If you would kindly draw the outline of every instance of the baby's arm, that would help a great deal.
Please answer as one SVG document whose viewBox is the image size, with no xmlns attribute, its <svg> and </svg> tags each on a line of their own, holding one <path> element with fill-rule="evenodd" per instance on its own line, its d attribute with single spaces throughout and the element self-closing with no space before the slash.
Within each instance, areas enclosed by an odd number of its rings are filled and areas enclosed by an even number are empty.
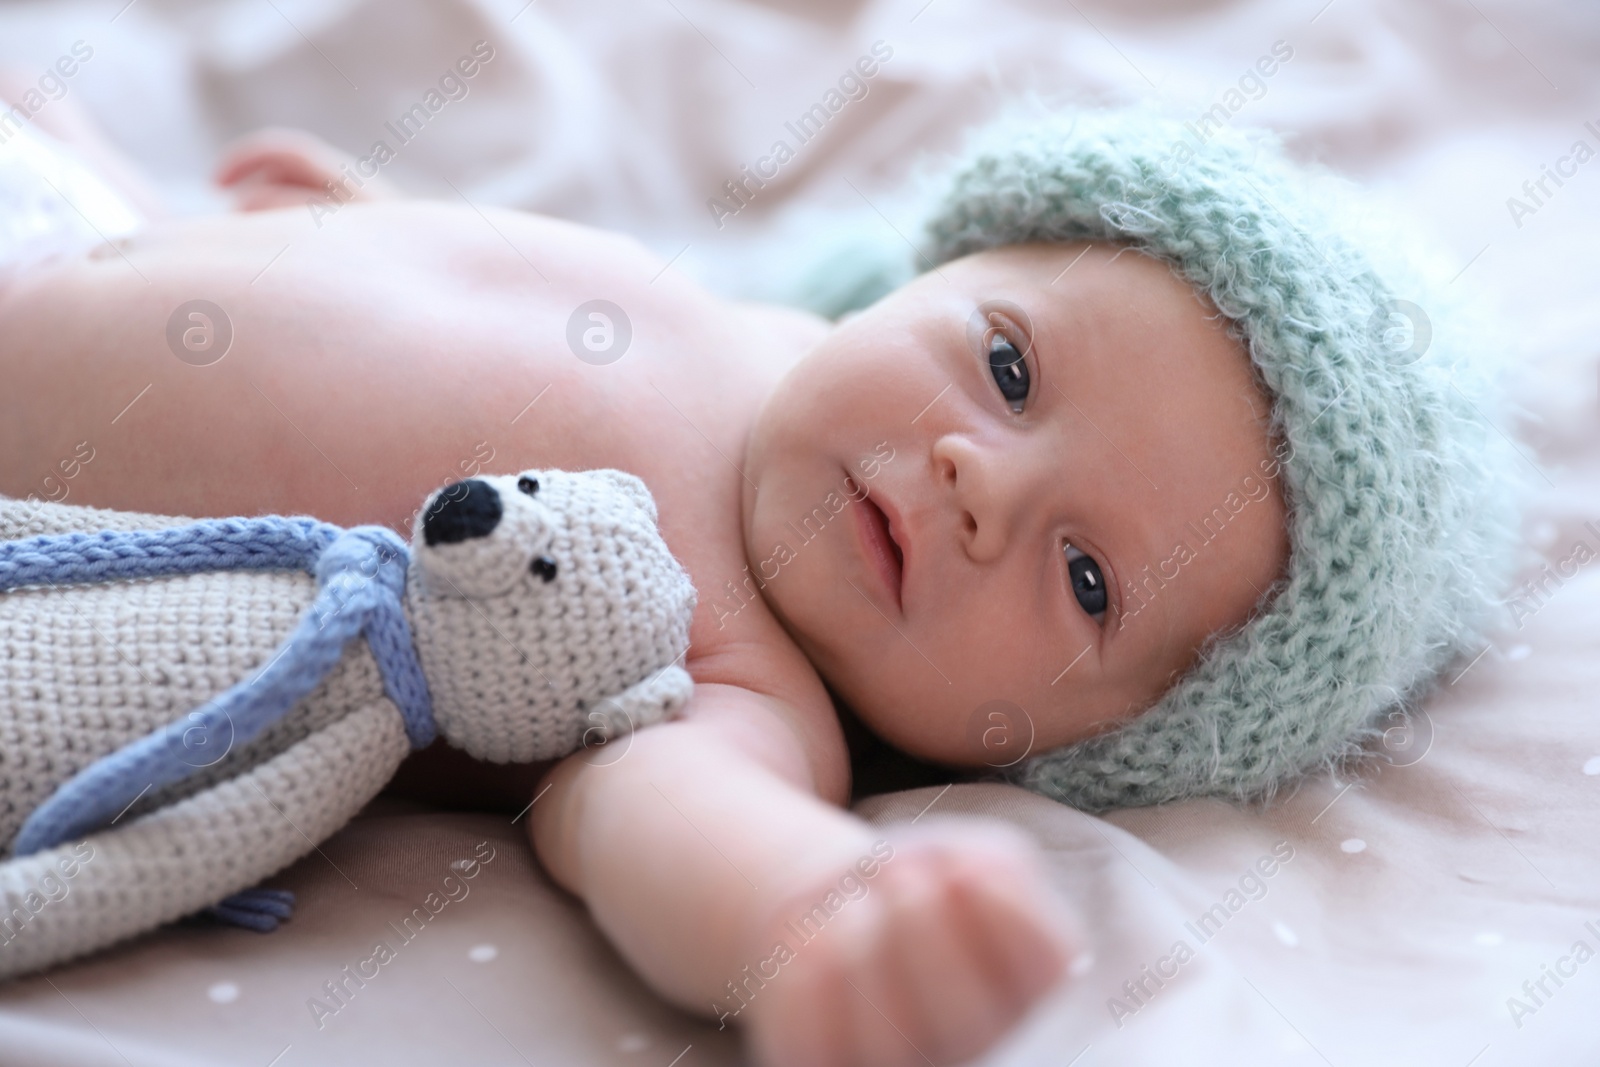
<svg viewBox="0 0 1600 1067">
<path fill-rule="evenodd" d="M 574 755 L 554 770 L 529 822 L 535 846 L 551 876 L 586 901 L 597 923 L 641 975 L 664 997 L 694 1012 L 739 1013 L 762 1064 L 917 1064 L 965 1059 L 994 1043 L 1063 972 L 1072 939 L 1055 899 L 1039 875 L 1033 844 L 1003 822 L 929 819 L 919 827 L 882 832 L 818 797 L 794 711 L 778 699 L 732 685 L 701 683 L 684 719 L 640 730 L 624 754 Z M 808 942 L 796 932 L 812 905 L 822 903 L 863 856 L 880 861 L 864 896 L 846 902 Z M 894 852 L 885 862 L 872 846 L 886 837 Z M 781 940 L 794 955 L 773 952 Z"/>
</svg>

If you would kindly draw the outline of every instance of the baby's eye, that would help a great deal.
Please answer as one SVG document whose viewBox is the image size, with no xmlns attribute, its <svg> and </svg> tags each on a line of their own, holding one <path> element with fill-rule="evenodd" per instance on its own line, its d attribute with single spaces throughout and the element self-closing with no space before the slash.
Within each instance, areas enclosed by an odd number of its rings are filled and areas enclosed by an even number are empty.
<svg viewBox="0 0 1600 1067">
<path fill-rule="evenodd" d="M 991 341 L 988 357 L 990 370 L 1002 394 L 1013 412 L 1020 413 L 1023 409 L 1031 387 L 1031 376 L 1024 357 L 1014 344 L 1002 334 L 996 333 Z"/>
<path fill-rule="evenodd" d="M 1101 570 L 1097 562 L 1067 542 L 1065 549 L 1072 589 L 1079 604 L 1085 612 L 1098 621 L 1107 609 L 1107 590 Z"/>
</svg>

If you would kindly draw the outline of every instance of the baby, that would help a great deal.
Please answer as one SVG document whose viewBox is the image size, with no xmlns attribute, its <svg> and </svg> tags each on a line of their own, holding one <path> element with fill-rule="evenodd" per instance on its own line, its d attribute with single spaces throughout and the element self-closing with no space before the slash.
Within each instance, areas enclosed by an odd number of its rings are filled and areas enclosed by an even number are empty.
<svg viewBox="0 0 1600 1067">
<path fill-rule="evenodd" d="M 1473 636 L 1497 577 L 1508 518 L 1493 502 L 1487 436 L 1432 361 L 1385 359 L 1369 325 L 1391 294 L 1291 191 L 1284 166 L 1228 137 L 1174 160 L 1179 125 L 1114 114 L 1001 128 L 971 153 L 930 222 L 921 275 L 837 325 L 801 311 L 723 301 L 623 236 L 483 204 L 405 201 L 375 178 L 354 187 L 347 158 L 304 134 L 267 130 L 234 146 L 216 175 L 240 209 L 221 217 L 152 220 L 56 254 L 15 260 L 0 292 L 0 492 L 191 517 L 274 512 L 405 527 L 419 500 L 445 480 L 530 467 L 620 467 L 642 476 L 658 501 L 662 532 L 701 593 L 686 663 L 698 686 L 682 718 L 638 732 L 624 745 L 498 776 L 431 751 L 414 758 L 406 777 L 437 798 L 525 805 L 536 854 L 657 993 L 686 1009 L 743 1025 L 761 1064 L 915 1064 L 965 1060 L 990 1046 L 1085 956 L 1077 925 L 1048 887 L 1035 846 L 1006 823 L 937 816 L 879 831 L 847 812 L 851 770 L 835 698 L 900 751 L 950 767 L 980 768 L 1089 809 L 1211 793 L 1247 797 L 1347 752 L 1396 699 L 1414 694 Z M 134 208 L 153 203 L 87 125 L 61 108 L 57 129 Z M 851 897 L 810 940 L 792 931 L 841 890 Z"/>
</svg>

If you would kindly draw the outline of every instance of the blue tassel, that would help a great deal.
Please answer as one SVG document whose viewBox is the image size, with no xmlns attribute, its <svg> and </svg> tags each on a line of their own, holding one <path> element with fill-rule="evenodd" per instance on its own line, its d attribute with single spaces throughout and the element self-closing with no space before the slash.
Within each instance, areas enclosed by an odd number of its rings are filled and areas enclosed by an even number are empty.
<svg viewBox="0 0 1600 1067">
<path fill-rule="evenodd" d="M 204 914 L 218 921 L 264 933 L 273 932 L 283 920 L 287 920 L 292 914 L 296 896 L 291 891 L 258 887 L 238 892 L 205 909 Z"/>
</svg>

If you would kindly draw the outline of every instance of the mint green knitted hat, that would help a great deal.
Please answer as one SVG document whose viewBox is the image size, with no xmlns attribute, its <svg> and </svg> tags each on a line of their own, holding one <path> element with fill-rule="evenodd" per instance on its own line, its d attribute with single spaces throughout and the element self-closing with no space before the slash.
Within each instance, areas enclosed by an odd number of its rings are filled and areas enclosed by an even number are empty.
<svg viewBox="0 0 1600 1067">
<path fill-rule="evenodd" d="M 1165 260 L 1231 320 L 1273 402 L 1273 424 L 1290 454 L 1282 467 L 1292 553 L 1286 573 L 1242 628 L 1212 637 L 1191 669 L 1150 708 L 1106 734 L 1027 758 L 1004 773 L 1027 788 L 1089 810 L 1148 804 L 1201 795 L 1260 798 L 1297 775 L 1346 760 L 1377 735 L 1384 715 L 1414 705 L 1451 661 L 1485 649 L 1488 620 L 1512 568 L 1516 525 L 1514 457 L 1492 424 L 1481 333 L 1422 281 L 1422 248 L 1391 231 L 1361 236 L 1362 221 L 1330 193 L 1329 176 L 1290 164 L 1272 135 L 1217 129 L 1201 143 L 1187 125 L 1144 110 L 1014 116 L 982 131 L 946 180 L 927 223 L 922 269 L 983 249 L 1027 241 L 1115 240 Z M 1412 321 L 1412 343 L 1402 352 L 1393 344 L 1393 311 Z"/>
</svg>

